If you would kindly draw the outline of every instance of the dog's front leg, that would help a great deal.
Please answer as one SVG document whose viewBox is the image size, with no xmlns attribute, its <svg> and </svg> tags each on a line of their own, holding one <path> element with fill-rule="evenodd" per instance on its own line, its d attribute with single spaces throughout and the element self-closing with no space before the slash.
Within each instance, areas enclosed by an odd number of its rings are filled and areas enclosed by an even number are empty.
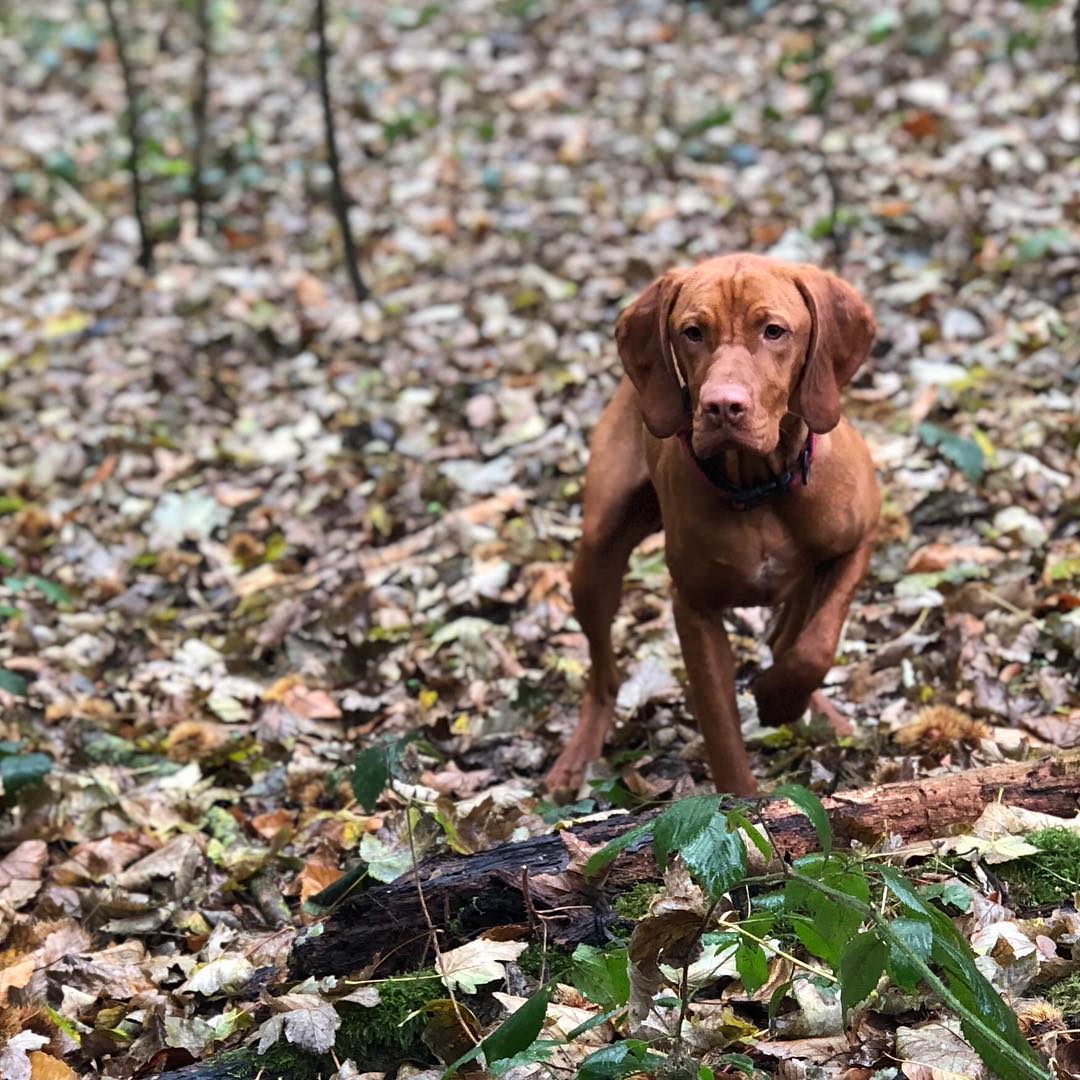
<svg viewBox="0 0 1080 1080">
<path fill-rule="evenodd" d="M 713 780 L 718 791 L 742 795 L 754 794 L 757 786 L 742 739 L 734 687 L 734 659 L 720 611 L 703 612 L 696 609 L 675 590 L 674 613 L 688 677 L 690 702 L 705 743 Z"/>
<path fill-rule="evenodd" d="M 773 665 L 755 680 L 753 689 L 762 723 L 771 726 L 794 723 L 799 720 L 833 664 L 841 633 L 853 596 L 867 569 L 873 546 L 873 540 L 867 540 L 853 551 L 818 569 L 806 604 L 799 605 L 792 613 L 797 624 L 785 626 L 774 643 Z M 850 734 L 850 726 L 843 730 L 846 720 L 838 714 L 826 714 L 838 734 Z M 826 709 L 831 708 L 826 700 L 820 704 Z"/>
</svg>

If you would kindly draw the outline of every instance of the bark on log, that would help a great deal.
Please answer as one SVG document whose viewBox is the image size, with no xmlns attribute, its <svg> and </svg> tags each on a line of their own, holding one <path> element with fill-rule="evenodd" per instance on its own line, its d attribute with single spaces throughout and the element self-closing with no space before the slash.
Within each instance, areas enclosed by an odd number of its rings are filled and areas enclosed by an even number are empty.
<svg viewBox="0 0 1080 1080">
<path fill-rule="evenodd" d="M 560 834 L 532 838 L 470 856 L 428 860 L 420 864 L 419 875 L 432 921 L 446 932 L 444 943 L 452 946 L 491 926 L 544 920 L 549 942 L 564 944 L 602 940 L 614 917 L 609 900 L 636 882 L 659 879 L 648 840 L 639 841 L 620 857 L 601 880 L 590 881 L 567 871 L 572 843 L 602 845 L 647 820 L 655 811 L 612 818 L 571 828 L 566 842 Z M 1059 816 L 1072 816 L 1080 803 L 1080 751 L 1028 762 L 1012 763 L 961 773 L 850 791 L 824 800 L 839 848 L 857 840 L 869 845 L 891 834 L 910 840 L 936 838 L 963 831 L 993 801 Z M 393 883 L 372 888 L 345 902 L 323 925 L 319 936 L 303 938 L 293 950 L 290 974 L 295 978 L 352 973 L 380 958 L 379 975 L 416 965 L 429 947 L 427 927 L 418 899 L 415 878 L 411 875 Z M 783 801 L 766 806 L 765 816 L 775 842 L 785 857 L 796 857 L 816 848 L 816 838 L 808 820 Z"/>
</svg>

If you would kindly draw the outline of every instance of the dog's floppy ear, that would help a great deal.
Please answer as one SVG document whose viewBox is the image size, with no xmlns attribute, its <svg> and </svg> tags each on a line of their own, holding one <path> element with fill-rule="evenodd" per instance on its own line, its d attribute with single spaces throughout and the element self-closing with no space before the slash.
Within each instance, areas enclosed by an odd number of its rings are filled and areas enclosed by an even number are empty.
<svg viewBox="0 0 1080 1080">
<path fill-rule="evenodd" d="M 615 334 L 620 359 L 626 372 L 637 390 L 642 415 L 647 428 L 655 437 L 666 438 L 683 429 L 688 423 L 681 390 L 674 368 L 668 324 L 682 281 L 682 273 L 673 270 L 658 278 L 627 307 L 622 311 L 616 323 Z"/>
<path fill-rule="evenodd" d="M 790 411 L 803 418 L 813 433 L 825 433 L 836 427 L 840 417 L 840 392 L 868 356 L 876 330 L 875 322 L 868 306 L 856 290 L 838 277 L 814 267 L 804 265 L 795 269 L 793 279 L 811 313 L 812 321 L 811 334 L 804 366 L 790 401 Z"/>
</svg>

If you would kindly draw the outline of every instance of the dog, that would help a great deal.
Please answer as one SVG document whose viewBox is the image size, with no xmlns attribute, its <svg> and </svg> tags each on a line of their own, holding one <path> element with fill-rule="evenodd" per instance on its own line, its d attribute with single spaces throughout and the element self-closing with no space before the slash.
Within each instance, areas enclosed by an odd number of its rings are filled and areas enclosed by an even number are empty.
<svg viewBox="0 0 1080 1080">
<path fill-rule="evenodd" d="M 733 606 L 771 606 L 779 609 L 767 638 L 774 661 L 751 685 L 764 725 L 798 722 L 830 669 L 850 603 L 869 563 L 881 505 L 871 456 L 862 438 L 841 416 L 840 392 L 869 355 L 876 329 L 870 309 L 852 285 L 817 267 L 734 253 L 662 274 L 619 315 L 614 336 L 625 375 L 593 431 L 585 482 L 582 534 L 570 577 L 575 615 L 587 639 L 591 664 L 577 726 L 545 778 L 548 790 L 563 797 L 575 793 L 589 763 L 599 757 L 613 720 L 619 678 L 610 634 L 629 557 L 640 540 L 663 527 L 676 625 L 688 678 L 689 702 L 701 731 L 716 789 L 738 795 L 754 794 L 757 786 L 742 738 L 735 691 L 735 660 L 724 628 L 723 611 Z M 834 727 L 845 723 L 833 708 Z"/>
</svg>

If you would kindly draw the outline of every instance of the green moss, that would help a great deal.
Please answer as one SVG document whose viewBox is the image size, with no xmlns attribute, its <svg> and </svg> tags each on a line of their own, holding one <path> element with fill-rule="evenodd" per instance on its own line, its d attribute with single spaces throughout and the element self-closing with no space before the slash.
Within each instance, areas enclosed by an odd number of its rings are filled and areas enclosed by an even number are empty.
<svg viewBox="0 0 1080 1080">
<path fill-rule="evenodd" d="M 1066 1024 L 1071 1028 L 1080 1023 L 1080 972 L 1076 972 L 1048 988 L 1046 995 L 1050 1002 L 1062 1011 Z"/>
<path fill-rule="evenodd" d="M 626 892 L 616 897 L 613 903 L 614 910 L 621 918 L 631 921 L 637 921 L 644 917 L 648 912 L 649 905 L 652 899 L 662 888 L 661 884 L 646 882 L 639 882 Z"/>
<path fill-rule="evenodd" d="M 1013 906 L 1034 907 L 1059 903 L 1074 892 L 1080 891 L 1080 833 L 1059 827 L 1037 831 L 1026 838 L 1040 850 L 1039 854 L 1001 864 L 997 869 L 1000 877 L 1008 883 Z"/>
<path fill-rule="evenodd" d="M 775 730 L 763 736 L 760 740 L 760 745 L 764 748 L 770 750 L 787 749 L 796 742 L 796 736 L 787 725 L 782 725 Z"/>
<path fill-rule="evenodd" d="M 549 946 L 546 953 L 547 977 L 560 981 L 567 981 L 567 977 L 572 966 L 571 955 L 567 951 Z M 516 962 L 522 971 L 536 979 L 540 979 L 543 951 L 539 945 L 531 944 L 518 958 Z"/>
<path fill-rule="evenodd" d="M 364 1070 L 395 1069 L 403 1060 L 427 1066 L 436 1063 L 421 1037 L 428 1018 L 422 1013 L 416 1015 L 428 1002 L 444 996 L 445 992 L 438 978 L 419 978 L 415 976 L 434 976 L 433 968 L 405 977 L 392 978 L 379 983 L 380 1005 L 371 1008 L 351 1003 L 343 1003 L 337 1007 L 342 1020 L 333 1050 L 339 1061 L 350 1058 Z M 239 1080 L 260 1076 L 261 1080 L 311 1080 L 332 1075 L 337 1068 L 331 1055 L 318 1055 L 304 1051 L 281 1039 L 260 1056 L 248 1052 L 249 1073 L 242 1072 L 243 1062 L 238 1060 L 235 1076 Z"/>
<path fill-rule="evenodd" d="M 339 1035 L 339 1046 L 344 1038 L 368 1050 L 375 1048 L 402 1053 L 414 1051 L 421 1046 L 420 1037 L 426 1022 L 425 1015 L 414 1015 L 429 1002 L 446 996 L 446 991 L 438 978 L 430 977 L 418 978 L 414 976 L 434 976 L 434 969 L 425 969 L 408 978 L 389 979 L 379 984 L 380 1004 L 373 1008 L 348 1005 L 341 1008 L 343 1023 Z M 345 1051 L 337 1056 L 353 1056 L 358 1063 L 362 1059 Z"/>
</svg>

